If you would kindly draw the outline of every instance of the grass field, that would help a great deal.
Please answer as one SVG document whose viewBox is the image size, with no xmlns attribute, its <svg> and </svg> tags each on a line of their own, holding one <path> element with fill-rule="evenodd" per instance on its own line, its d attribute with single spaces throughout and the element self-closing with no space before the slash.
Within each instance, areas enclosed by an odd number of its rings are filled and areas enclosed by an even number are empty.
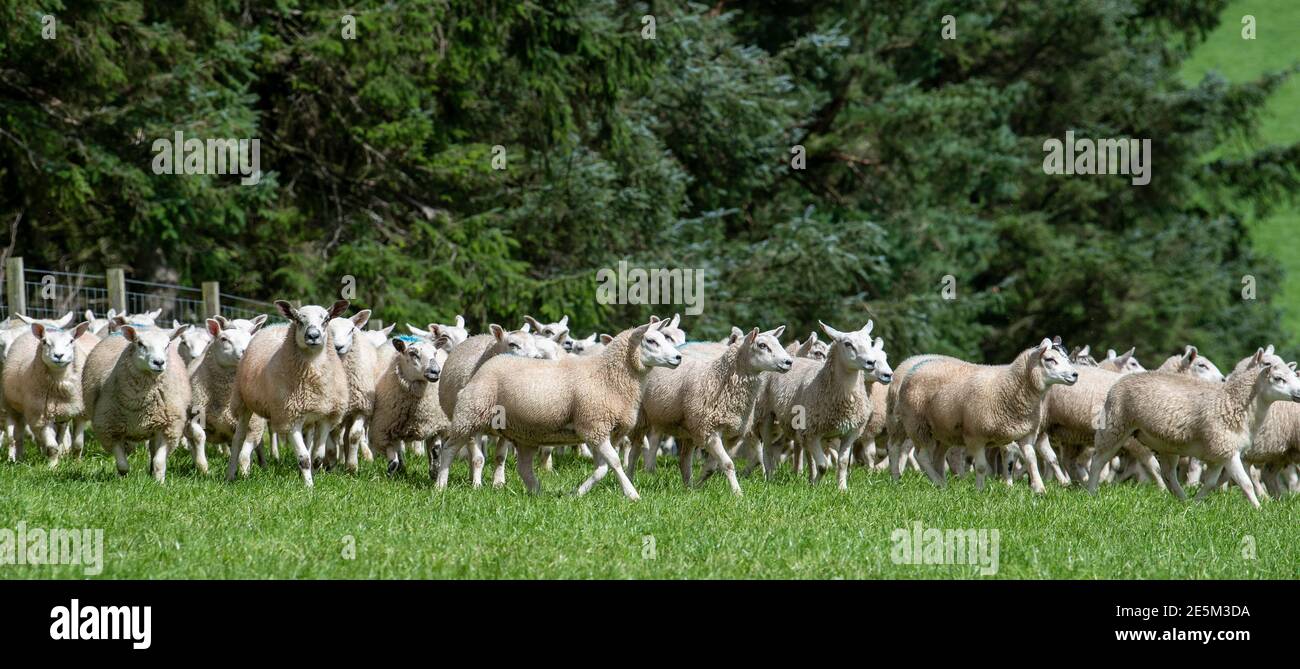
<svg viewBox="0 0 1300 669">
<path fill-rule="evenodd" d="M 104 532 L 104 578 L 886 578 L 979 578 L 976 565 L 923 566 L 893 563 L 891 533 L 919 521 L 927 528 L 999 530 L 998 578 L 1295 578 L 1300 575 L 1300 497 L 1266 504 L 1256 513 L 1238 491 L 1185 505 L 1147 485 L 1104 487 L 1097 497 L 1049 484 L 1048 495 L 1035 499 L 1023 483 L 1009 489 L 997 482 L 979 494 L 968 477 L 939 492 L 914 471 L 898 486 L 883 475 L 854 470 L 848 493 L 839 493 L 830 479 L 814 487 L 785 469 L 777 481 L 742 480 L 746 496 L 735 500 L 719 476 L 693 491 L 683 489 L 674 463 L 663 458 L 658 474 L 637 476 L 642 502 L 627 502 L 610 477 L 583 499 L 571 495 L 592 465 L 580 459 L 560 459 L 554 473 L 542 475 L 543 495 L 528 499 L 512 467 L 506 488 L 470 490 L 466 465 L 458 463 L 447 492 L 434 491 L 421 458 L 404 475 L 390 481 L 378 463 L 364 463 L 360 474 L 322 473 L 313 491 L 303 488 L 289 459 L 232 485 L 218 475 L 200 478 L 184 451 L 172 456 L 167 484 L 161 487 L 145 474 L 142 454 L 133 455 L 131 475 L 119 480 L 110 459 L 98 452 L 83 461 L 68 460 L 52 471 L 30 451 L 25 463 L 0 465 L 0 527 L 101 528 Z M 84 578 L 81 566 L 0 566 L 0 578 Z M 1243 548 L 1253 543 L 1255 559 L 1243 558 Z M 647 537 L 653 537 L 653 559 L 647 559 Z M 355 560 L 345 557 L 347 547 L 355 546 Z M 214 473 L 225 462 L 213 456 Z"/>
<path fill-rule="evenodd" d="M 1300 3 L 1293 0 L 1246 0 L 1232 3 L 1225 11 L 1220 27 L 1195 52 L 1182 71 L 1188 82 L 1198 82 L 1207 72 L 1215 71 L 1231 81 L 1244 81 L 1256 78 L 1265 72 L 1284 70 L 1300 61 Z M 1300 348 L 1300 256 L 1294 252 L 1296 236 L 1300 231 L 1300 207 L 1289 206 L 1265 218 L 1254 219 L 1250 223 L 1255 247 L 1281 262 L 1286 274 L 1276 302 L 1283 308 L 1283 323 L 1291 345 Z M 1231 142 L 1220 149 L 1227 155 L 1245 155 L 1258 148 L 1272 144 L 1287 145 L 1300 141 L 1300 77 L 1293 77 L 1271 97 L 1261 120 L 1259 137 Z M 1241 17 L 1248 14 L 1256 17 L 1256 40 L 1242 40 Z"/>
</svg>

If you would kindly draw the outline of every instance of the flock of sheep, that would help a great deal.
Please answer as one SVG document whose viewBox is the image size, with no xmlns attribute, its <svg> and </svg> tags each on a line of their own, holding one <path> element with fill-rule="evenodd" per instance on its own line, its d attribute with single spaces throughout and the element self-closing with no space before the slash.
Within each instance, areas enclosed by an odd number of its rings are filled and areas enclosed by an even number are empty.
<svg viewBox="0 0 1300 669">
<path fill-rule="evenodd" d="M 1008 483 L 1025 476 L 1036 493 L 1045 491 L 1039 461 L 1063 486 L 1138 478 L 1185 498 L 1183 484 L 1200 486 L 1198 497 L 1233 482 L 1253 504 L 1300 489 L 1300 378 L 1269 346 L 1241 360 L 1227 378 L 1193 347 L 1147 372 L 1130 351 L 1096 362 L 1086 347 L 1068 355 L 1058 339 L 1044 339 L 1005 365 L 981 365 L 946 356 L 919 354 L 891 369 L 881 338 L 871 338 L 872 324 L 842 332 L 824 324 L 804 340 L 782 345 L 783 326 L 766 332 L 735 329 L 721 342 L 688 342 L 678 317 L 650 322 L 610 335 L 571 339 L 567 319 L 545 324 L 528 317 L 517 331 L 492 324 L 487 333 L 470 336 L 461 317 L 452 325 L 431 324 L 390 339 L 390 330 L 366 330 L 368 309 L 347 317 L 347 300 L 328 307 L 275 302 L 286 323 L 216 317 L 200 325 L 157 326 L 158 311 L 105 318 L 38 320 L 20 316 L 0 324 L 0 357 L 9 459 L 20 460 L 28 433 L 54 466 L 70 451 L 81 456 L 87 426 L 114 457 L 119 474 L 128 473 L 128 453 L 138 442 L 148 444 L 150 471 L 162 483 L 171 451 L 187 447 L 199 471 L 207 474 L 206 445 L 218 445 L 229 453 L 228 479 L 248 474 L 254 452 L 262 461 L 264 440 L 278 460 L 280 443 L 290 444 L 306 486 L 322 467 L 358 467 L 358 458 L 382 454 L 392 475 L 404 470 L 408 452 L 428 455 L 430 474 L 443 489 L 455 457 L 467 455 L 474 487 L 481 485 L 488 441 L 495 439 L 493 485 L 504 485 L 506 457 L 514 451 L 519 475 L 530 493 L 540 490 L 533 461 L 550 470 L 554 448 L 573 448 L 594 461 L 594 471 L 577 491 L 583 495 L 612 469 L 626 497 L 639 499 L 632 478 L 640 460 L 652 471 L 663 449 L 675 454 L 684 484 L 692 485 L 694 450 L 702 448 L 701 480 L 721 471 L 733 492 L 742 493 L 733 458 L 742 455 L 768 478 L 784 463 L 816 483 L 832 464 L 843 490 L 851 464 L 890 470 L 895 479 L 912 466 L 943 488 L 950 467 L 958 477 L 973 468 L 979 489 L 992 472 Z"/>
</svg>

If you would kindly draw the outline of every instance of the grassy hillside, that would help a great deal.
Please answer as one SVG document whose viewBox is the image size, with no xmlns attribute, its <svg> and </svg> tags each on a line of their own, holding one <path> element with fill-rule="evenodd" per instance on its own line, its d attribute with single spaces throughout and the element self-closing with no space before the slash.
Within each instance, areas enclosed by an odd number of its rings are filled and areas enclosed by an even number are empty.
<svg viewBox="0 0 1300 669">
<path fill-rule="evenodd" d="M 1184 75 L 1190 81 L 1196 81 L 1212 70 L 1230 80 L 1239 81 L 1254 78 L 1264 72 L 1285 69 L 1300 60 L 1300 3 L 1293 0 L 1245 0 L 1231 4 L 1224 14 L 1222 24 L 1196 52 L 1184 68 Z M 1300 254 L 1295 253 L 1295 239 L 1300 230 L 1300 208 L 1289 207 L 1268 217 L 1251 221 L 1251 228 L 1257 246 L 1278 259 L 1286 270 L 1281 297 L 1277 302 L 1284 310 L 1284 323 L 1292 345 L 1300 347 Z M 1263 117 L 1259 137 L 1224 146 L 1223 151 L 1233 154 L 1272 144 L 1290 144 L 1300 141 L 1300 76 L 1290 80 L 1273 96 Z M 1242 17 L 1247 14 L 1256 17 L 1256 40 L 1241 39 Z"/>
</svg>

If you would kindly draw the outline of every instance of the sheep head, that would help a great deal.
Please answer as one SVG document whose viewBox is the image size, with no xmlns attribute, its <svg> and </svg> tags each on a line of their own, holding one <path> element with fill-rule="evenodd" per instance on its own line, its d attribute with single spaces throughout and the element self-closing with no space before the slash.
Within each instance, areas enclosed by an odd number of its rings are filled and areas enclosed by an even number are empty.
<svg viewBox="0 0 1300 669">
<path fill-rule="evenodd" d="M 289 320 L 291 329 L 295 342 L 300 349 L 316 352 L 323 350 L 328 340 L 327 323 L 344 312 L 350 303 L 346 300 L 339 300 L 328 310 L 321 306 L 311 305 L 295 308 L 288 301 L 280 300 L 274 303 L 285 318 Z"/>
</svg>

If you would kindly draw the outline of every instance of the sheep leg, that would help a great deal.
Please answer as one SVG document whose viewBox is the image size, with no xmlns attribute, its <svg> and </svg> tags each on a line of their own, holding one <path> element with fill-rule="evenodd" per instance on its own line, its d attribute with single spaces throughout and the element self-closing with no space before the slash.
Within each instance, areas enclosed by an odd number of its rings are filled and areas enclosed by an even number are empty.
<svg viewBox="0 0 1300 669">
<path fill-rule="evenodd" d="M 538 494 L 540 491 L 540 485 L 534 471 L 534 458 L 537 448 L 516 445 L 516 467 L 519 474 L 524 483 L 526 491 L 530 494 Z"/>
<path fill-rule="evenodd" d="M 679 443 L 679 468 L 682 480 L 685 487 L 690 488 L 692 484 L 693 468 L 693 459 L 695 444 L 689 439 Z"/>
<path fill-rule="evenodd" d="M 72 422 L 68 421 L 63 423 L 60 433 L 60 451 L 61 455 L 67 455 L 71 453 L 72 447 Z"/>
<path fill-rule="evenodd" d="M 1272 466 L 1261 469 L 1259 478 L 1269 498 L 1280 499 L 1283 493 L 1277 474 L 1277 469 Z"/>
<path fill-rule="evenodd" d="M 938 472 L 934 465 L 933 451 L 935 447 L 921 440 L 915 447 L 918 455 L 918 459 L 922 469 L 936 487 L 943 488 L 946 486 L 946 480 L 943 475 Z"/>
<path fill-rule="evenodd" d="M 763 444 L 762 465 L 764 478 L 768 481 L 772 479 L 782 450 L 777 441 L 775 427 L 771 420 L 764 420 L 761 426 L 759 438 Z"/>
<path fill-rule="evenodd" d="M 1026 464 L 1029 474 L 1031 489 L 1035 494 L 1045 494 L 1045 487 L 1040 474 L 1036 454 L 1035 443 L 1037 439 L 1031 436 L 1025 440 L 1016 443 L 1020 453 Z"/>
<path fill-rule="evenodd" d="M 238 475 L 247 475 L 248 470 L 247 459 L 251 456 L 252 444 L 248 443 L 249 437 L 249 422 L 252 415 L 241 415 L 231 442 L 230 454 L 227 477 L 227 481 L 235 481 Z"/>
<path fill-rule="evenodd" d="M 888 457 L 890 470 L 892 479 L 896 482 L 900 480 L 902 472 L 905 466 L 902 445 L 902 440 L 890 435 L 887 442 Z"/>
<path fill-rule="evenodd" d="M 1199 481 L 1204 469 L 1203 463 L 1197 458 L 1188 458 L 1188 464 L 1185 481 L 1187 486 L 1191 486 L 1196 485 Z"/>
<path fill-rule="evenodd" d="M 1070 479 L 1060 464 L 1056 454 L 1050 443 L 1049 435 L 1044 432 L 1039 434 L 1034 443 L 1036 449 L 1061 485 L 1068 487 L 1071 483 Z"/>
<path fill-rule="evenodd" d="M 308 447 L 303 434 L 303 423 L 299 421 L 294 423 L 288 432 L 288 436 L 295 453 L 303 482 L 309 488 L 313 487 L 313 453 Z"/>
<path fill-rule="evenodd" d="M 272 458 L 278 462 L 281 459 L 279 447 L 279 435 L 272 431 L 270 435 L 271 453 Z"/>
<path fill-rule="evenodd" d="M 121 442 L 112 443 L 105 443 L 105 445 L 114 455 L 117 473 L 122 477 L 127 475 L 129 471 L 129 463 L 126 451 L 125 444 Z"/>
<path fill-rule="evenodd" d="M 511 442 L 503 437 L 498 437 L 496 441 L 494 452 L 494 466 L 492 480 L 492 486 L 495 488 L 502 488 L 505 484 L 505 468 Z"/>
<path fill-rule="evenodd" d="M 851 462 L 851 455 L 857 441 L 863 432 L 859 429 L 840 438 L 839 445 L 839 458 L 837 464 L 837 482 L 839 490 L 844 491 L 848 490 L 847 480 L 848 472 Z M 871 461 L 864 456 L 864 459 L 869 466 Z"/>
<path fill-rule="evenodd" d="M 1089 469 L 1088 486 L 1089 493 L 1095 494 L 1100 483 L 1102 467 L 1106 466 L 1119 450 L 1129 435 L 1120 433 L 1113 428 L 1104 427 L 1095 433 L 1094 440 L 1094 455 Z M 1112 421 L 1107 421 L 1102 425 L 1109 425 Z"/>
<path fill-rule="evenodd" d="M 446 488 L 450 469 L 458 451 L 463 445 L 457 440 L 447 440 L 438 452 L 436 471 L 434 466 L 435 458 L 430 458 L 430 470 L 431 478 L 436 478 L 436 488 L 441 490 Z M 475 437 L 471 436 L 468 441 L 473 442 Z"/>
<path fill-rule="evenodd" d="M 546 472 L 554 472 L 553 463 L 553 457 L 555 449 L 554 447 L 548 447 L 541 449 L 542 455 L 542 470 Z M 518 467 L 518 461 L 517 463 L 517 469 Z"/>
<path fill-rule="evenodd" d="M 634 434 L 632 438 L 622 445 L 620 451 L 620 455 L 625 471 L 630 477 L 634 477 L 638 462 L 641 458 L 642 452 L 645 447 L 645 437 L 643 436 Z"/>
<path fill-rule="evenodd" d="M 828 464 L 822 444 L 822 439 L 820 435 L 814 435 L 809 439 L 805 440 L 806 448 L 810 457 L 810 483 L 815 484 L 819 482 L 822 475 L 828 467 Z"/>
<path fill-rule="evenodd" d="M 630 501 L 637 501 L 641 498 L 630 480 L 626 475 L 618 459 L 618 454 L 607 435 L 599 444 L 598 453 L 614 471 L 616 476 L 625 495 Z"/>
<path fill-rule="evenodd" d="M 346 468 L 349 473 L 357 473 L 359 468 L 358 459 L 358 453 L 366 438 L 366 421 L 364 415 L 356 415 L 347 431 L 345 463 Z"/>
<path fill-rule="evenodd" d="M 654 431 L 650 431 L 647 436 L 647 441 L 643 453 L 644 466 L 647 474 L 655 474 L 657 471 L 657 457 L 662 439 L 661 435 Z"/>
<path fill-rule="evenodd" d="M 1211 463 L 1206 466 L 1201 478 L 1201 485 L 1195 498 L 1196 501 L 1200 501 L 1207 497 L 1213 490 L 1217 489 L 1220 477 L 1225 467 L 1225 463 Z"/>
<path fill-rule="evenodd" d="M 973 457 L 976 476 L 976 487 L 977 491 L 983 491 L 985 483 L 985 478 L 989 474 L 990 468 L 987 458 L 986 449 L 983 444 L 967 444 L 967 452 Z"/>
<path fill-rule="evenodd" d="M 1159 461 L 1153 452 L 1148 449 L 1144 449 L 1145 453 L 1140 454 L 1138 459 L 1147 472 L 1162 491 L 1169 490 L 1164 478 L 1162 468 Z"/>
<path fill-rule="evenodd" d="M 594 454 L 594 459 L 596 466 L 592 473 L 578 488 L 576 494 L 581 497 L 591 490 L 591 488 L 605 477 L 609 469 L 609 464 L 600 452 L 596 451 Z"/>
<path fill-rule="evenodd" d="M 169 444 L 167 437 L 162 434 L 156 434 L 151 440 L 151 468 L 153 476 L 157 482 L 161 484 L 165 482 L 168 452 L 177 445 L 175 444 Z"/>
<path fill-rule="evenodd" d="M 720 433 L 715 432 L 711 435 L 704 438 L 705 442 L 712 456 L 725 475 L 733 493 L 738 496 L 743 494 L 737 478 L 734 463 L 723 444 Z"/>
<path fill-rule="evenodd" d="M 1163 454 L 1157 458 L 1161 468 L 1161 474 L 1167 484 L 1169 490 L 1181 501 L 1186 501 L 1187 497 L 1181 485 L 1178 475 L 1178 469 L 1180 462 L 1179 456 L 1170 454 Z"/>
<path fill-rule="evenodd" d="M 58 465 L 61 449 L 59 437 L 56 425 L 53 423 L 47 423 L 38 427 L 45 453 L 48 459 L 49 467 L 54 469 Z"/>
<path fill-rule="evenodd" d="M 486 435 L 480 439 L 471 439 L 468 445 L 470 460 L 472 480 L 472 487 L 476 489 L 482 487 L 483 472 L 485 461 L 484 451 L 483 447 L 486 443 Z"/>
<path fill-rule="evenodd" d="M 1245 469 L 1238 453 L 1234 453 L 1227 461 L 1226 466 L 1228 472 L 1232 479 L 1243 491 L 1248 500 L 1255 509 L 1260 509 L 1260 504 L 1255 493 L 1253 482 Z"/>
<path fill-rule="evenodd" d="M 206 476 L 209 472 L 209 467 L 206 455 L 206 434 L 202 423 L 201 414 L 196 414 L 185 424 L 185 430 L 191 441 L 191 451 L 195 465 L 199 472 Z"/>
</svg>

